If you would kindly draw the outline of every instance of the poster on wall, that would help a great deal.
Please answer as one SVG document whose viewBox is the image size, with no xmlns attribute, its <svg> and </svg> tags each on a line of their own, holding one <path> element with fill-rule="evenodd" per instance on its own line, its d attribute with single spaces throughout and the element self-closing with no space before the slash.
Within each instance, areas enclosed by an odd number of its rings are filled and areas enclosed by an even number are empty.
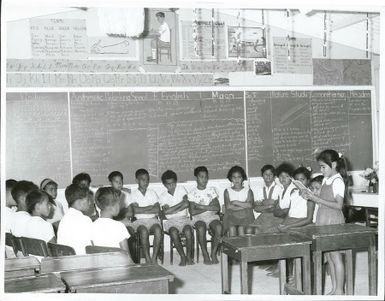
<svg viewBox="0 0 385 301">
<path fill-rule="evenodd" d="M 312 42 L 311 38 L 292 38 L 288 39 L 287 37 L 273 37 L 274 69 L 274 73 L 288 73 L 309 74 L 313 74 L 312 55 Z"/>
<path fill-rule="evenodd" d="M 143 65 L 150 65 L 177 66 L 177 53 L 176 49 L 177 41 L 177 30 L 176 26 L 177 22 L 175 12 L 167 9 L 148 9 L 148 25 L 149 31 L 143 40 Z"/>
<path fill-rule="evenodd" d="M 261 27 L 248 27 L 228 26 L 228 57 L 230 58 L 234 57 L 249 58 L 267 58 L 266 43 L 264 29 Z"/>
<path fill-rule="evenodd" d="M 117 37 L 89 37 L 88 45 L 89 45 L 89 53 L 90 58 L 109 57 L 117 58 L 121 57 L 125 59 L 132 60 L 138 60 L 138 41 L 129 38 Z"/>
<path fill-rule="evenodd" d="M 81 19 L 30 19 L 30 29 L 31 39 L 32 57 L 35 58 L 87 58 L 88 54 L 88 41 L 86 27 L 86 21 Z"/>
<path fill-rule="evenodd" d="M 195 23 L 191 21 L 184 21 L 180 22 L 182 30 L 182 35 L 181 54 L 182 52 L 181 60 L 201 60 L 224 59 L 226 58 L 226 47 L 225 26 L 224 22 L 218 21 L 206 21 L 200 20 Z M 194 25 L 195 27 L 195 34 L 194 31 Z"/>
</svg>

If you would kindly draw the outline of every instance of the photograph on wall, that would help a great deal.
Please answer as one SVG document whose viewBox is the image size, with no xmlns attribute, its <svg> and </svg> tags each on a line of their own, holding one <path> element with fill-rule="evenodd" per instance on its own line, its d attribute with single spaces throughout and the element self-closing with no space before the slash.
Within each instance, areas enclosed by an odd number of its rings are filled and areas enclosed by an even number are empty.
<svg viewBox="0 0 385 301">
<path fill-rule="evenodd" d="M 262 27 L 250 27 L 228 26 L 228 57 L 230 58 L 234 57 L 251 58 L 267 58 L 266 44 L 265 31 Z"/>
<path fill-rule="evenodd" d="M 264 61 L 256 61 L 258 60 L 254 61 L 255 73 L 255 75 L 271 75 L 271 61 L 267 61 L 263 60 Z"/>
<path fill-rule="evenodd" d="M 168 9 L 148 9 L 148 33 L 143 40 L 143 65 L 176 65 L 177 60 L 176 55 L 177 36 L 176 33 L 177 30 L 176 25 L 176 16 L 175 12 Z"/>
</svg>

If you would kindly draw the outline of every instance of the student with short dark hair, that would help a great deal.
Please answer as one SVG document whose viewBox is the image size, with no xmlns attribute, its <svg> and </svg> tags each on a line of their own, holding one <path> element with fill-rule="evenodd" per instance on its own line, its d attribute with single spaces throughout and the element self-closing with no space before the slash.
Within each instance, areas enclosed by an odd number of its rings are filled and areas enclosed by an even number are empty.
<svg viewBox="0 0 385 301">
<path fill-rule="evenodd" d="M 160 211 L 159 199 L 155 191 L 148 189 L 150 178 L 148 171 L 144 169 L 138 169 L 135 174 L 136 180 L 138 184 L 138 189 L 132 191 L 131 198 L 131 205 L 136 219 L 132 224 L 128 226 L 139 233 L 144 253 L 145 259 L 147 263 L 157 263 L 157 259 L 163 237 L 162 229 L 158 218 Z M 149 234 L 154 234 L 153 251 L 152 259 L 150 256 L 150 251 Z"/>
<path fill-rule="evenodd" d="M 127 229 L 123 223 L 112 219 L 119 214 L 120 208 L 119 199 L 114 191 L 113 187 L 103 187 L 98 189 L 95 195 L 95 200 L 97 205 L 100 209 L 100 217 L 92 223 L 92 234 L 91 239 L 94 245 L 99 246 L 104 246 L 108 247 L 121 248 L 129 253 L 128 243 L 128 239 L 130 236 Z"/>
<path fill-rule="evenodd" d="M 193 247 L 193 231 L 192 226 L 193 224 L 189 217 L 189 203 L 187 197 L 187 191 L 183 186 L 177 185 L 177 174 L 171 170 L 168 170 L 162 174 L 161 179 L 164 186 L 168 190 L 161 194 L 160 199 L 160 203 L 166 218 L 168 218 L 163 222 L 164 230 L 169 232 L 171 238 L 181 258 L 180 266 L 182 266 L 194 264 L 192 256 Z M 179 233 L 184 233 L 186 240 L 186 253 L 184 252 Z"/>
<path fill-rule="evenodd" d="M 77 255 L 84 254 L 86 253 L 85 248 L 87 245 L 91 245 L 92 220 L 87 216 L 83 214 L 89 210 L 90 202 L 88 196 L 89 192 L 88 188 L 80 186 L 76 184 L 70 184 L 65 191 L 65 196 L 69 206 L 69 208 L 62 219 L 59 224 L 57 236 L 58 243 L 73 247 Z"/>
<path fill-rule="evenodd" d="M 82 173 L 78 174 L 73 178 L 72 183 L 77 185 L 81 187 L 84 187 L 88 189 L 88 196 L 90 204 L 89 208 L 84 214 L 90 217 L 92 221 L 96 220 L 99 216 L 95 206 L 94 195 L 93 191 L 90 189 L 91 179 L 90 175 L 87 173 Z"/>
<path fill-rule="evenodd" d="M 32 182 L 23 180 L 16 183 L 11 192 L 11 194 L 17 205 L 17 211 L 12 215 L 12 219 L 10 222 L 10 230 L 13 235 L 19 237 L 24 236 L 27 230 L 27 223 L 32 216 L 27 212 L 26 199 L 27 195 L 31 192 L 39 188 Z"/>
<path fill-rule="evenodd" d="M 55 243 L 56 239 L 53 228 L 52 224 L 44 220 L 50 215 L 51 209 L 51 204 L 49 198 L 50 198 L 49 194 L 42 190 L 34 190 L 27 195 L 26 199 L 26 203 L 27 211 L 32 217 L 27 221 L 25 237 L 33 238 Z"/>
<path fill-rule="evenodd" d="M 188 195 L 188 199 L 190 203 L 190 208 L 193 222 L 197 232 L 197 239 L 202 251 L 202 254 L 204 258 L 204 264 L 219 263 L 217 256 L 217 252 L 220 240 L 223 234 L 223 227 L 218 214 L 220 210 L 219 197 L 219 193 L 215 187 L 207 187 L 209 176 L 208 169 L 204 166 L 199 166 L 194 169 L 194 175 L 196 179 L 197 186 L 190 191 Z M 207 250 L 207 246 L 206 233 L 209 228 L 213 236 L 213 245 L 211 251 L 211 260 Z"/>
</svg>

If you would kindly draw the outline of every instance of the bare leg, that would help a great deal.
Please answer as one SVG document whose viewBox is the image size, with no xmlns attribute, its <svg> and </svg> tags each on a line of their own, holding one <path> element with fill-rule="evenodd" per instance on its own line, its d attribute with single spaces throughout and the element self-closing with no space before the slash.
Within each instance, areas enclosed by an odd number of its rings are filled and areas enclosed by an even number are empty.
<svg viewBox="0 0 385 301">
<path fill-rule="evenodd" d="M 151 263 L 151 260 L 149 252 L 149 233 L 146 227 L 144 226 L 139 226 L 137 230 L 138 234 L 139 232 L 140 239 L 146 262 L 147 263 Z"/>
<path fill-rule="evenodd" d="M 219 245 L 219 240 L 222 236 L 222 230 L 223 228 L 221 222 L 217 220 L 215 220 L 210 223 L 210 225 L 211 231 L 214 236 L 213 237 L 213 246 L 211 252 L 211 258 L 213 263 L 215 264 L 219 263 L 217 256 L 217 252 Z"/>
<path fill-rule="evenodd" d="M 151 227 L 151 233 L 153 233 L 154 234 L 153 249 L 152 263 L 157 263 L 157 260 L 158 254 L 160 250 L 161 243 L 163 236 L 162 230 L 159 224 L 156 224 Z"/>
<path fill-rule="evenodd" d="M 191 227 L 191 226 L 188 225 L 183 228 L 183 229 L 186 239 L 186 248 L 187 264 L 191 265 L 194 264 L 193 257 L 192 259 L 193 243 L 193 231 Z"/>
<path fill-rule="evenodd" d="M 237 230 L 236 226 L 230 226 L 228 230 L 229 236 L 232 237 L 237 236 Z"/>
<path fill-rule="evenodd" d="M 243 236 L 245 233 L 245 227 L 243 226 L 238 226 L 238 234 L 239 236 Z"/>
<path fill-rule="evenodd" d="M 185 266 L 186 264 L 186 258 L 181 242 L 179 232 L 175 227 L 171 227 L 169 230 L 170 236 L 179 254 L 181 259 L 180 266 Z"/>
<path fill-rule="evenodd" d="M 197 236 L 198 241 L 201 248 L 204 259 L 204 264 L 211 264 L 211 261 L 209 257 L 207 249 L 206 232 L 207 230 L 206 225 L 203 221 L 199 221 L 195 223 L 195 226 L 197 230 L 198 235 Z"/>
<path fill-rule="evenodd" d="M 336 287 L 336 274 L 335 267 L 332 260 L 330 256 L 330 253 L 326 253 L 325 256 L 328 262 L 327 263 L 329 267 L 330 276 L 331 278 L 332 287 L 331 291 L 326 295 L 332 295 L 335 293 Z"/>
<path fill-rule="evenodd" d="M 334 294 L 337 295 L 343 295 L 344 293 L 344 285 L 345 277 L 344 268 L 344 264 L 342 260 L 342 257 L 340 252 L 330 252 L 330 257 L 333 262 L 334 267 L 335 271 L 336 281 L 335 291 Z"/>
</svg>

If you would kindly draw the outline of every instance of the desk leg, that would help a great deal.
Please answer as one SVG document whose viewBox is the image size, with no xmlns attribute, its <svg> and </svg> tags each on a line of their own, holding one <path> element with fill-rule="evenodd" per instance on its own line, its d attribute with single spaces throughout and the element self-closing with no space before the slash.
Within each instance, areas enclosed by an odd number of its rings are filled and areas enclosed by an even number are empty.
<svg viewBox="0 0 385 301">
<path fill-rule="evenodd" d="M 373 234 L 370 241 L 370 245 L 368 249 L 369 279 L 369 295 L 376 295 L 377 293 L 377 284 L 376 257 L 375 237 Z"/>
<path fill-rule="evenodd" d="M 285 259 L 281 259 L 280 261 L 279 259 L 279 279 L 280 295 L 284 295 L 285 294 L 285 290 L 286 276 L 286 261 Z"/>
<path fill-rule="evenodd" d="M 313 266 L 314 280 L 314 286 L 315 294 L 318 295 L 322 295 L 322 252 L 320 251 L 314 251 L 313 254 L 314 268 Z"/>
<path fill-rule="evenodd" d="M 241 258 L 240 266 L 241 280 L 241 294 L 248 294 L 248 262 Z"/>
<path fill-rule="evenodd" d="M 302 291 L 302 270 L 301 261 L 301 257 L 294 259 L 294 271 L 296 286 L 297 290 Z"/>
<path fill-rule="evenodd" d="M 303 290 L 306 295 L 311 295 L 311 260 L 310 251 L 308 251 L 306 255 L 303 258 Z"/>
<path fill-rule="evenodd" d="M 354 295 L 353 282 L 353 277 L 354 279 L 353 272 L 353 260 L 352 251 L 351 249 L 349 250 L 345 250 L 345 275 L 346 291 L 346 295 Z"/>
<path fill-rule="evenodd" d="M 221 267 L 222 285 L 222 294 L 225 294 L 230 293 L 229 286 L 229 281 L 228 262 L 228 256 L 222 250 L 221 255 Z"/>
</svg>

